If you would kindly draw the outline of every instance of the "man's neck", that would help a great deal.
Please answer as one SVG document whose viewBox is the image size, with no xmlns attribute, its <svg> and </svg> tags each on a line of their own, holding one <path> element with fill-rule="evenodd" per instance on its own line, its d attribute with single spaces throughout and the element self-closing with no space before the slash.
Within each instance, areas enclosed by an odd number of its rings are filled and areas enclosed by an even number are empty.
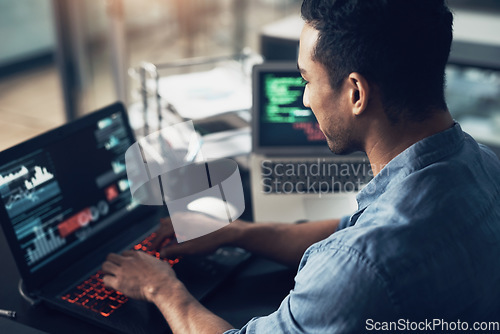
<svg viewBox="0 0 500 334">
<path fill-rule="evenodd" d="M 366 142 L 365 151 L 371 163 L 373 174 L 377 175 L 383 167 L 389 163 L 394 158 L 409 147 L 421 140 L 428 137 L 451 128 L 454 123 L 453 119 L 448 111 L 443 111 L 434 114 L 432 117 L 421 122 L 400 122 L 395 125 L 385 122 L 380 124 Z"/>
</svg>

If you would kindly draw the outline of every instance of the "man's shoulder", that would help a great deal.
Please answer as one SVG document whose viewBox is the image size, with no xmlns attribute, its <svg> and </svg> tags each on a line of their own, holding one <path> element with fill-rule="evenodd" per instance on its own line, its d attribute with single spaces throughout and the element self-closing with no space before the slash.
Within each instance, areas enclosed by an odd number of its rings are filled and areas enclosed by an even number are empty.
<svg viewBox="0 0 500 334">
<path fill-rule="evenodd" d="M 369 223 L 376 221 L 385 220 L 390 223 L 398 222 L 403 223 L 420 221 L 439 220 L 439 225 L 448 221 L 466 221 L 471 222 L 481 218 L 480 212 L 486 207 L 494 208 L 499 207 L 498 200 L 500 189 L 500 159 L 488 148 L 475 142 L 471 137 L 467 137 L 462 149 L 431 163 L 422 165 L 403 176 L 390 181 L 389 186 L 367 209 L 361 220 Z"/>
</svg>

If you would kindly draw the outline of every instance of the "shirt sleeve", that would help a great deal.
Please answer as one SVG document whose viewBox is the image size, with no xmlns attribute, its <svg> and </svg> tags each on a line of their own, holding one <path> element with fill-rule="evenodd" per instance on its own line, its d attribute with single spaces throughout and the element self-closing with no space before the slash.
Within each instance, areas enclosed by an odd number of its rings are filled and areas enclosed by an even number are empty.
<svg viewBox="0 0 500 334">
<path fill-rule="evenodd" d="M 239 330 L 233 329 L 224 334 L 277 333 L 340 333 L 345 334 L 366 332 L 371 321 L 387 321 L 394 317 L 395 310 L 386 290 L 386 286 L 383 279 L 378 272 L 370 263 L 354 250 L 339 246 L 338 248 L 318 249 L 306 252 L 306 262 L 295 278 L 295 287 L 282 302 L 278 310 L 267 316 L 254 318 Z"/>
</svg>

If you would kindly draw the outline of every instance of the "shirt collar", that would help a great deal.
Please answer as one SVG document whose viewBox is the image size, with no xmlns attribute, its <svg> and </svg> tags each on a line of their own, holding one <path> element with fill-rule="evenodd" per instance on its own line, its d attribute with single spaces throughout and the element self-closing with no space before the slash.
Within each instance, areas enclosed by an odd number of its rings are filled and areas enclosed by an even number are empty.
<svg viewBox="0 0 500 334">
<path fill-rule="evenodd" d="M 383 194 L 391 183 L 399 182 L 410 174 L 421 169 L 430 164 L 441 159 L 446 156 L 453 153 L 462 147 L 465 138 L 465 134 L 457 122 L 451 128 L 421 140 L 411 146 L 390 161 L 361 191 L 357 197 L 358 207 L 358 211 L 362 211 L 382 194 Z"/>
</svg>

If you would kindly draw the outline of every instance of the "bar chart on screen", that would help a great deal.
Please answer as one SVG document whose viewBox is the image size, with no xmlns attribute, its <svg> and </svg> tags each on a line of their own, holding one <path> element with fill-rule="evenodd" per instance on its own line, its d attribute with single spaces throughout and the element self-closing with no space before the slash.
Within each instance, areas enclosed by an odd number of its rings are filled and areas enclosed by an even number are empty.
<svg viewBox="0 0 500 334">
<path fill-rule="evenodd" d="M 36 218 L 35 223 L 36 225 L 32 229 L 36 237 L 30 240 L 30 247 L 26 249 L 26 259 L 28 264 L 30 265 L 36 262 L 40 259 L 51 253 L 62 246 L 67 242 L 62 238 L 56 235 L 53 228 L 49 228 L 45 231 L 40 224 L 40 221 Z"/>
</svg>

